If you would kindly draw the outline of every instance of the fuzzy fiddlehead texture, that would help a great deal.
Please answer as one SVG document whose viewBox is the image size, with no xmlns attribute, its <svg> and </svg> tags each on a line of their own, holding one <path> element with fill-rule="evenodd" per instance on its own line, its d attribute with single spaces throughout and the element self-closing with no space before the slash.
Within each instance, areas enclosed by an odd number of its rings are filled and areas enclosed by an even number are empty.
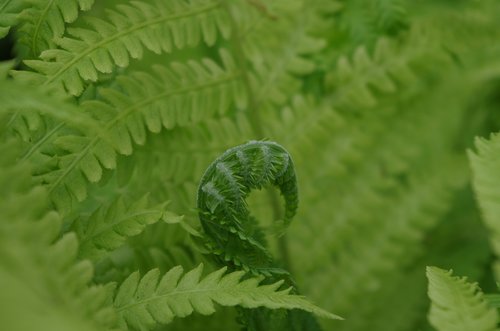
<svg viewBox="0 0 500 331">
<path fill-rule="evenodd" d="M 197 204 L 200 220 L 207 235 L 212 241 L 214 252 L 226 261 L 228 261 L 257 273 L 269 274 L 277 271 L 272 268 L 272 259 L 264 245 L 261 232 L 254 217 L 250 213 L 245 200 L 253 189 L 260 189 L 271 184 L 278 187 L 285 201 L 285 208 L 283 225 L 288 226 L 296 212 L 298 205 L 298 196 L 296 176 L 292 160 L 288 152 L 280 145 L 274 142 L 262 141 L 251 141 L 245 144 L 229 149 L 213 162 L 208 168 L 202 178 L 198 189 Z"/>
</svg>

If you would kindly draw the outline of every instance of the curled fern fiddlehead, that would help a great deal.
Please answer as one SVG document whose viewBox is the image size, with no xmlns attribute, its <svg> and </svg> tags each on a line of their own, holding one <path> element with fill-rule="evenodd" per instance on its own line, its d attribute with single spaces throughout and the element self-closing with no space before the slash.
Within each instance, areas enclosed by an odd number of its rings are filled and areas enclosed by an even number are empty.
<svg viewBox="0 0 500 331">
<path fill-rule="evenodd" d="M 272 259 L 265 246 L 262 232 L 259 228 L 256 220 L 250 213 L 246 203 L 246 199 L 252 189 L 260 189 L 266 186 L 273 185 L 279 189 L 285 201 L 285 209 L 283 222 L 285 226 L 289 224 L 296 212 L 298 205 L 298 196 L 296 176 L 292 160 L 288 152 L 280 145 L 274 142 L 264 141 L 251 141 L 245 144 L 231 148 L 218 157 L 207 169 L 201 180 L 198 190 L 197 203 L 201 224 L 211 243 L 213 250 L 223 261 L 233 263 L 255 273 L 271 274 L 277 273 L 279 269 L 274 268 Z"/>
</svg>

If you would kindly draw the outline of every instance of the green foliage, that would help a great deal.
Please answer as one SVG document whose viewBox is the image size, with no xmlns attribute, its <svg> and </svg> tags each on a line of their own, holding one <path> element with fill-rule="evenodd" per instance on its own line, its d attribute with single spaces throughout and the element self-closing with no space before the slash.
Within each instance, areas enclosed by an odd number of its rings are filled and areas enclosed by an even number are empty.
<svg viewBox="0 0 500 331">
<path fill-rule="evenodd" d="M 427 267 L 427 276 L 429 280 L 429 296 L 432 302 L 429 318 L 432 325 L 439 331 L 467 330 L 488 331 L 497 330 L 498 318 L 498 312 L 494 309 L 490 308 L 481 291 L 476 284 L 467 282 L 466 278 L 454 277 L 452 273 L 435 267 Z"/>
<path fill-rule="evenodd" d="M 85 17 L 86 22 L 91 28 L 71 28 L 67 30 L 71 37 L 64 37 L 57 40 L 58 49 L 49 49 L 42 52 L 40 56 L 41 60 L 30 60 L 24 62 L 29 66 L 39 72 L 43 76 L 36 79 L 47 85 L 63 86 L 70 94 L 79 95 L 84 91 L 84 84 L 88 81 L 94 82 L 98 80 L 98 73 L 112 73 L 115 66 L 124 68 L 129 65 L 130 59 L 141 59 L 145 48 L 156 53 L 171 52 L 173 48 L 180 48 L 197 45 L 202 39 L 209 45 L 213 44 L 216 40 L 217 30 L 228 36 L 227 19 L 220 9 L 220 2 L 200 0 L 187 2 L 183 0 L 177 0 L 167 3 L 158 1 L 153 4 L 149 4 L 145 2 L 134 2 L 118 6 L 116 10 L 109 11 L 106 18 Z"/>
<path fill-rule="evenodd" d="M 499 211 L 500 107 L 500 6 L 498 1 L 312 0 L 108 0 L 0 0 L 0 51 L 13 54 L 14 59 L 0 64 L 0 330 L 164 330 L 333 331 L 496 330 L 498 302 L 495 284 L 500 274 Z M 477 286 L 434 267 L 428 268 L 430 301 L 426 294 L 425 267 L 431 265 L 454 270 L 478 283 L 487 295 L 483 296 Z M 340 314 L 346 321 L 340 321 L 327 310 Z"/>
<path fill-rule="evenodd" d="M 107 252 L 115 250 L 123 244 L 127 238 L 139 234 L 147 226 L 161 220 L 165 220 L 173 215 L 167 215 L 164 209 L 164 205 L 148 207 L 148 200 L 146 196 L 127 206 L 124 200 L 119 198 L 106 208 L 99 208 L 87 219 L 80 219 L 75 221 L 74 227 L 80 243 L 79 254 L 82 258 L 97 260 Z"/>
</svg>

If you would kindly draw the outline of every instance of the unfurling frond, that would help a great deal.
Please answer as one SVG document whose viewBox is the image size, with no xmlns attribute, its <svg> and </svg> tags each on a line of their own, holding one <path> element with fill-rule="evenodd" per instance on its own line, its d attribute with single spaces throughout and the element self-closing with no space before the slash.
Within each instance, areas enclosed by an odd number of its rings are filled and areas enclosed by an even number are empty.
<svg viewBox="0 0 500 331">
<path fill-rule="evenodd" d="M 226 274 L 226 267 L 222 268 L 202 278 L 203 264 L 199 266 L 183 275 L 183 269 L 179 266 L 172 268 L 162 278 L 158 269 L 151 270 L 141 279 L 138 272 L 133 273 L 122 283 L 114 300 L 114 305 L 118 313 L 122 325 L 134 330 L 151 330 L 158 324 L 166 324 L 171 322 L 174 317 L 186 317 L 195 311 L 204 315 L 213 314 L 216 310 L 214 303 L 224 306 L 238 306 L 249 308 L 266 307 L 272 309 L 301 309 L 325 318 L 338 319 L 340 318 L 312 304 L 303 297 L 290 294 L 290 289 L 279 290 L 283 281 L 268 285 L 261 285 L 262 277 L 243 278 L 245 271 L 238 271 Z"/>
<path fill-rule="evenodd" d="M 285 226 L 289 224 L 296 212 L 298 205 L 298 193 L 295 172 L 293 162 L 288 152 L 280 145 L 274 142 L 258 141 L 251 141 L 245 144 L 231 148 L 218 157 L 205 171 L 198 188 L 197 204 L 201 223 L 208 237 L 213 241 L 215 253 L 223 255 L 224 260 L 233 262 L 253 271 L 257 271 L 271 267 L 271 258 L 260 239 L 261 234 L 255 219 L 251 216 L 245 201 L 251 190 L 273 185 L 278 187 L 285 200 L 285 210 L 283 222 Z"/>
<path fill-rule="evenodd" d="M 429 315 L 429 319 L 432 325 L 439 331 L 497 331 L 496 327 L 498 322 L 498 314 L 496 310 L 490 308 L 477 284 L 467 282 L 466 278 L 462 278 L 453 276 L 451 271 L 447 271 L 434 267 L 427 267 L 427 275 L 429 282 L 429 291 L 428 293 L 432 303 Z"/>
</svg>

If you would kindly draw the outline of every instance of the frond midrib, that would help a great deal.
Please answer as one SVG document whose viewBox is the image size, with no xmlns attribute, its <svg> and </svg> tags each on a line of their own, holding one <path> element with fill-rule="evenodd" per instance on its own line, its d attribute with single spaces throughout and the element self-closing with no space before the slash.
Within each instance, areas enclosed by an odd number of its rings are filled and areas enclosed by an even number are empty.
<svg viewBox="0 0 500 331">
<path fill-rule="evenodd" d="M 225 285 L 220 287 L 216 285 L 211 287 L 198 288 L 186 290 L 180 290 L 176 289 L 171 292 L 165 294 L 159 295 L 155 293 L 153 296 L 121 307 L 117 308 L 117 312 L 121 312 L 132 308 L 136 306 L 145 305 L 152 301 L 161 300 L 167 298 L 171 296 L 182 295 L 197 294 L 214 292 L 214 293 L 226 291 L 228 292 L 232 292 L 242 283 L 239 283 L 234 286 Z M 241 289 L 237 289 L 239 293 L 247 294 L 253 298 L 255 293 L 255 288 L 248 289 L 245 288 Z M 274 292 L 269 295 L 277 294 L 278 296 L 281 292 Z M 200 285 L 199 283 L 194 286 Z M 211 298 L 212 302 L 214 300 Z"/>
</svg>

